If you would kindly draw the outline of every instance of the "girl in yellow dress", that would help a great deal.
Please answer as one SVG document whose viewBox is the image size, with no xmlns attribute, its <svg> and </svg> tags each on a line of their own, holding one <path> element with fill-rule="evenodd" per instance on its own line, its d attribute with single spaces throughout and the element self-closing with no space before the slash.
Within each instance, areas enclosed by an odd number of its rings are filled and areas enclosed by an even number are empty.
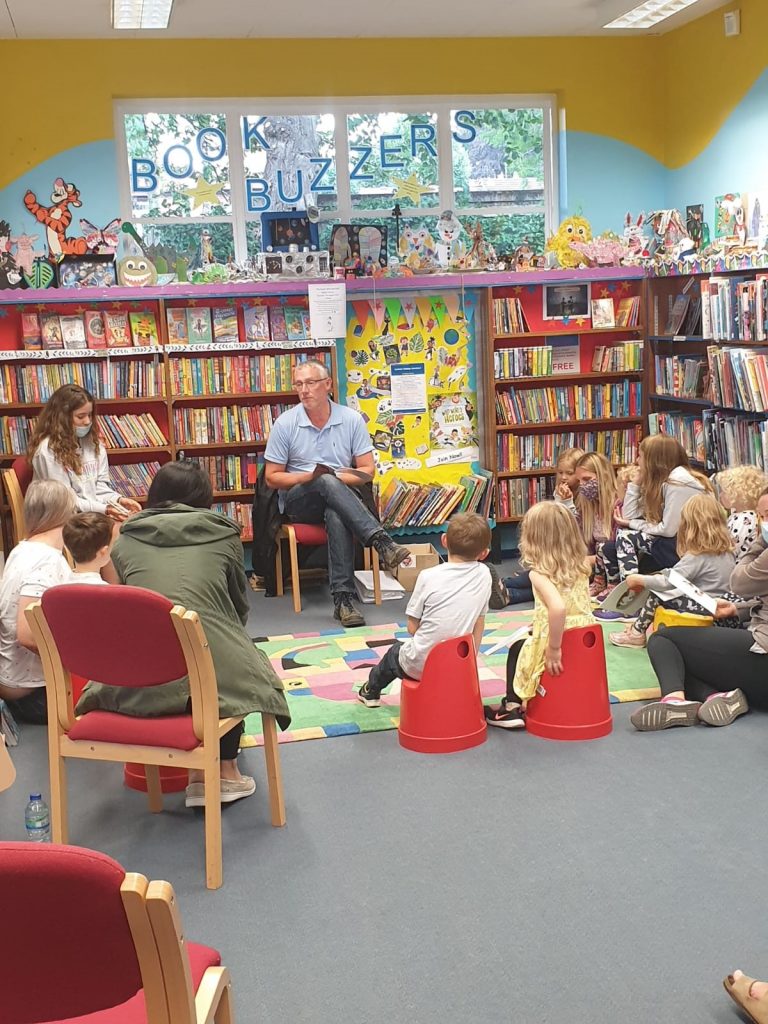
<svg viewBox="0 0 768 1024">
<path fill-rule="evenodd" d="M 529 570 L 534 596 L 534 615 L 528 638 L 512 645 L 507 660 L 507 693 L 498 709 L 486 708 L 487 724 L 509 729 L 525 727 L 524 713 L 528 700 L 534 695 L 544 671 L 557 676 L 563 671 L 561 643 L 564 630 L 594 624 L 588 587 L 590 570 L 585 543 L 573 515 L 563 506 L 546 500 L 530 508 L 522 522 L 520 541 L 521 564 Z"/>
</svg>

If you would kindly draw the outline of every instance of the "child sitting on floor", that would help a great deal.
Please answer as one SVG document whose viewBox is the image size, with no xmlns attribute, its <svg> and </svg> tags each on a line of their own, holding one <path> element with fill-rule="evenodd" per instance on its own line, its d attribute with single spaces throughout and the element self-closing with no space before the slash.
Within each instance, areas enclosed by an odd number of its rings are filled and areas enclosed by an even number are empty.
<svg viewBox="0 0 768 1024">
<path fill-rule="evenodd" d="M 509 729 L 524 728 L 524 712 L 528 701 L 536 692 L 539 681 L 545 671 L 558 676 L 563 670 L 561 644 L 564 630 L 590 625 L 595 621 L 592 614 L 588 585 L 590 569 L 585 544 L 573 515 L 562 505 L 549 501 L 532 506 L 523 519 L 520 538 L 521 563 L 529 568 L 535 603 L 530 637 L 511 646 L 507 661 L 507 693 L 498 709 L 487 707 L 485 711 L 488 724 Z"/>
<path fill-rule="evenodd" d="M 359 689 L 358 698 L 366 707 L 379 707 L 382 690 L 397 678 L 420 679 L 429 653 L 434 646 L 442 641 L 472 633 L 477 651 L 482 638 L 491 589 L 491 576 L 481 560 L 487 556 L 491 541 L 490 529 L 486 520 L 476 513 L 459 513 L 451 518 L 443 540 L 448 552 L 448 562 L 423 570 L 418 576 L 414 590 L 406 609 L 409 638 L 403 642 L 396 641 L 370 673 L 368 681 Z"/>
<path fill-rule="evenodd" d="M 759 524 L 756 508 L 758 500 L 768 484 L 768 476 L 755 466 L 745 465 L 727 469 L 716 474 L 714 480 L 720 503 L 729 513 L 727 525 L 733 544 L 734 555 L 737 563 L 742 559 L 759 535 Z"/>
<path fill-rule="evenodd" d="M 735 565 L 731 538 L 727 529 L 722 509 L 713 495 L 698 494 L 688 500 L 681 511 L 677 542 L 677 549 L 681 557 L 673 569 L 701 591 L 713 597 L 734 600 L 728 591 L 730 577 Z M 667 598 L 650 593 L 636 619 L 623 632 L 611 634 L 609 640 L 613 645 L 623 647 L 645 647 L 647 631 L 653 621 L 656 608 L 661 606 L 682 612 L 704 615 L 711 614 L 702 605 L 684 594 Z M 659 574 L 647 576 L 634 574 L 627 577 L 627 584 L 631 590 L 639 591 L 646 587 L 659 591 L 674 591 L 674 584 L 668 579 L 669 569 Z M 716 620 L 719 625 L 738 625 L 738 620 Z"/>
<path fill-rule="evenodd" d="M 576 497 L 569 500 L 562 500 L 556 492 L 555 500 L 563 504 L 575 516 L 586 545 L 590 561 L 594 564 L 605 543 L 615 538 L 614 514 L 616 501 L 616 484 L 614 470 L 608 459 L 600 453 L 587 453 L 579 458 L 574 469 L 579 485 Z M 607 587 L 607 580 L 596 570 L 590 588 L 590 596 L 595 597 Z"/>
<path fill-rule="evenodd" d="M 107 584 L 101 575 L 101 569 L 110 562 L 110 554 L 113 541 L 113 521 L 103 513 L 95 512 L 82 512 L 74 515 L 65 525 L 62 532 L 64 543 L 71 555 L 74 562 L 74 576 L 69 582 L 79 584 Z"/>
</svg>

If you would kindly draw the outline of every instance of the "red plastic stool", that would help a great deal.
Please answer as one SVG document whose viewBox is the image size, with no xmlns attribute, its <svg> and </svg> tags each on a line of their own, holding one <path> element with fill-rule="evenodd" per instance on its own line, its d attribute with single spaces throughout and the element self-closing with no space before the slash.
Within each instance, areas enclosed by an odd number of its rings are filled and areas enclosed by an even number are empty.
<svg viewBox="0 0 768 1024">
<path fill-rule="evenodd" d="M 526 715 L 526 729 L 528 733 L 543 738 L 569 741 L 596 739 L 612 732 L 612 725 L 602 629 L 598 624 L 564 631 L 562 644 L 563 674 L 554 677 L 545 672 L 541 678 L 537 694 L 528 703 Z"/>
<path fill-rule="evenodd" d="M 467 749 L 484 743 L 488 735 L 480 691 L 476 654 L 472 635 L 444 641 L 432 648 L 427 658 L 422 679 L 418 681 L 404 678 L 402 682 L 400 717 L 398 732 L 400 745 L 407 749 L 424 753 L 448 753 Z"/>
<path fill-rule="evenodd" d="M 186 789 L 188 782 L 188 769 L 182 768 L 161 766 L 159 770 L 161 792 L 166 793 L 179 792 Z M 124 769 L 124 785 L 128 788 L 142 792 L 147 792 L 146 778 L 143 764 L 127 763 Z"/>
</svg>

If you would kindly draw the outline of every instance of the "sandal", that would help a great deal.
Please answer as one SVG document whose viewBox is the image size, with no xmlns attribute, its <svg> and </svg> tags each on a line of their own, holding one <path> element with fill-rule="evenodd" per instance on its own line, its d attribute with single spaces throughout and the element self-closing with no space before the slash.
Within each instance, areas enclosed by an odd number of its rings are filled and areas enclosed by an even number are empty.
<svg viewBox="0 0 768 1024">
<path fill-rule="evenodd" d="M 750 995 L 751 989 L 756 980 L 742 974 L 740 978 L 735 978 L 733 974 L 729 974 L 723 981 L 724 988 L 733 1000 L 750 1018 L 756 1024 L 768 1024 L 768 995 L 758 999 Z"/>
</svg>

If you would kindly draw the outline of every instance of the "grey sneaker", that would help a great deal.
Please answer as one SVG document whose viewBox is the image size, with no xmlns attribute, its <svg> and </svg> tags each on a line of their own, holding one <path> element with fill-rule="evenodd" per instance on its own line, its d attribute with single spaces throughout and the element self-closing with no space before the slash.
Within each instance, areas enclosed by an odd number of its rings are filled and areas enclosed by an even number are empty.
<svg viewBox="0 0 768 1024">
<path fill-rule="evenodd" d="M 363 616 L 358 610 L 353 603 L 353 595 L 348 593 L 344 593 L 334 597 L 334 618 L 338 619 L 343 627 L 348 628 L 362 626 L 366 624 Z"/>
<path fill-rule="evenodd" d="M 371 543 L 378 553 L 383 568 L 387 570 L 393 570 L 412 555 L 410 550 L 406 547 L 397 543 L 384 531 L 381 531 L 372 538 Z"/>
<path fill-rule="evenodd" d="M 686 700 L 656 701 L 647 704 L 632 713 L 630 720 L 634 727 L 640 731 L 656 731 L 674 727 L 685 727 L 695 725 L 698 719 L 697 714 L 701 706 L 699 702 Z"/>
<path fill-rule="evenodd" d="M 739 688 L 731 691 L 711 695 L 698 709 L 698 716 L 699 720 L 709 725 L 718 727 L 731 724 L 736 718 L 748 712 L 749 708 L 744 694 Z"/>
<path fill-rule="evenodd" d="M 220 779 L 220 800 L 222 804 L 236 801 L 253 795 L 256 789 L 255 780 L 251 777 L 243 776 L 238 780 L 232 780 Z M 189 784 L 186 789 L 185 802 L 186 807 L 205 807 L 205 791 L 203 782 Z"/>
</svg>

